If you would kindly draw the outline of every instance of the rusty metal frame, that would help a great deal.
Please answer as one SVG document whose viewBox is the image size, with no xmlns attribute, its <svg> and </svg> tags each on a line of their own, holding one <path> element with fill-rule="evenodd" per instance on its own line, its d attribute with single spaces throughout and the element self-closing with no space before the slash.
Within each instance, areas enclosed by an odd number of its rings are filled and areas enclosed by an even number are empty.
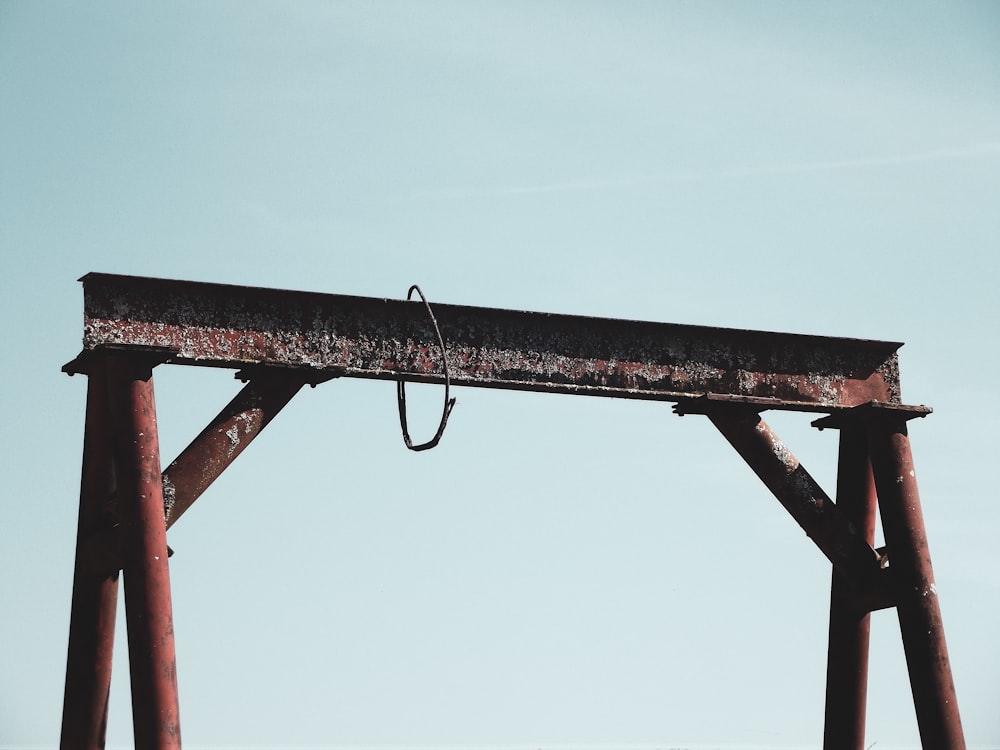
<svg viewBox="0 0 1000 750">
<path fill-rule="evenodd" d="M 119 570 L 124 576 L 136 747 L 180 748 L 180 736 L 166 531 L 304 386 L 339 377 L 428 382 L 458 385 L 675 402 L 677 414 L 705 414 L 833 565 L 824 748 L 864 748 L 870 611 L 896 608 L 922 742 L 925 748 L 965 748 L 913 470 L 906 422 L 931 410 L 901 404 L 897 343 L 444 305 L 434 305 L 445 350 L 421 303 L 89 273 L 84 279 L 84 351 L 63 370 L 89 376 L 83 470 L 62 727 L 62 749 L 104 747 Z M 152 372 L 162 363 L 236 369 L 247 385 L 164 471 L 160 469 Z M 828 496 L 759 415 L 769 409 L 826 413 L 814 426 L 841 430 L 836 502 Z M 887 548 L 873 550 L 875 509 L 881 510 Z"/>
<path fill-rule="evenodd" d="M 437 304 L 433 308 L 444 337 L 451 384 L 672 401 L 705 393 L 766 400 L 770 407 L 819 411 L 876 401 L 899 404 L 898 343 L 630 321 Z M 107 347 L 148 347 L 169 351 L 172 363 L 216 367 L 266 366 L 355 377 L 444 383 L 440 348 L 434 328 L 419 302 L 297 292 L 91 273 L 82 278 L 85 296 L 84 351 Z"/>
</svg>

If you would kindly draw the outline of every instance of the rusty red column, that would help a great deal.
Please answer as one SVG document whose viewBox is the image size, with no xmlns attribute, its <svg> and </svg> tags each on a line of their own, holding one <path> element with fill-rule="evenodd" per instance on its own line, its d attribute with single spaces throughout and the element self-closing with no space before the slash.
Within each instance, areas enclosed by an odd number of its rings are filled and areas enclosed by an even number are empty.
<svg viewBox="0 0 1000 750">
<path fill-rule="evenodd" d="M 108 355 L 109 395 L 116 447 L 119 499 L 122 522 L 122 546 L 135 747 L 152 750 L 181 748 L 171 597 L 152 369 L 156 361 L 140 354 Z"/>
<path fill-rule="evenodd" d="M 98 750 L 105 746 L 119 576 L 118 570 L 96 568 L 88 552 L 90 538 L 106 526 L 105 505 L 115 490 L 115 480 L 108 401 L 108 385 L 103 362 L 95 358 L 89 369 L 79 515 L 60 747 L 64 750 Z"/>
<path fill-rule="evenodd" d="M 935 750 L 964 750 L 965 744 L 945 638 L 909 441 L 905 416 L 875 411 L 868 418 L 870 452 L 889 559 L 891 578 L 897 601 L 897 611 L 922 745 Z"/>
<path fill-rule="evenodd" d="M 838 570 L 832 574 L 824 736 L 824 750 L 864 750 L 870 633 L 870 613 L 859 603 L 855 588 Z M 867 435 L 859 419 L 841 429 L 838 466 L 837 505 L 871 546 L 874 542 L 876 495 L 868 452 Z"/>
</svg>

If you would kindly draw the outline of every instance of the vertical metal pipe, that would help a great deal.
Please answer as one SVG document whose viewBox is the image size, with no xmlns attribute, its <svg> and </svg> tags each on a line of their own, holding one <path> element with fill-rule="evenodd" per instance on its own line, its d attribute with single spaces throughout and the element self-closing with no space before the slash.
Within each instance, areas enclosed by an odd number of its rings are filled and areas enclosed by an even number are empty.
<svg viewBox="0 0 1000 750">
<path fill-rule="evenodd" d="M 870 613 L 857 604 L 854 588 L 845 577 L 832 573 L 824 735 L 824 750 L 864 750 L 870 633 Z M 867 438 L 863 425 L 856 421 L 841 429 L 838 465 L 837 505 L 870 546 L 874 543 L 876 495 L 868 452 Z"/>
<path fill-rule="evenodd" d="M 897 599 L 897 611 L 922 745 L 935 750 L 964 750 L 965 745 L 920 502 L 905 419 L 897 415 L 876 413 L 868 418 L 870 451 L 889 558 L 889 568 Z"/>
<path fill-rule="evenodd" d="M 167 750 L 181 747 L 173 628 L 163 499 L 151 361 L 139 354 L 108 356 L 109 396 L 115 436 L 122 532 L 123 562 L 135 747 L 152 750 Z"/>
<path fill-rule="evenodd" d="M 114 491 L 115 479 L 108 408 L 108 387 L 103 363 L 95 360 L 88 374 L 87 400 L 83 448 L 83 460 L 75 562 L 60 746 L 62 750 L 99 750 L 105 746 L 119 577 L 117 570 L 95 570 L 88 564 L 87 541 L 104 523 L 104 504 Z"/>
</svg>

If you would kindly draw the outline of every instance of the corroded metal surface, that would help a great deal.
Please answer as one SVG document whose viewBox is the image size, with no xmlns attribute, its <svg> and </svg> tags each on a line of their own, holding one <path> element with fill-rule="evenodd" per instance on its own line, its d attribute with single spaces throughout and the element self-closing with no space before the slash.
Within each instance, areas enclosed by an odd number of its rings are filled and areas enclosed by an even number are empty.
<svg viewBox="0 0 1000 750">
<path fill-rule="evenodd" d="M 77 570 L 86 586 L 75 585 L 62 745 L 78 730 L 90 747 L 102 746 L 114 618 L 114 589 L 90 584 L 124 566 L 136 747 L 174 748 L 180 743 L 165 529 L 232 461 L 301 387 L 339 376 L 442 383 L 447 371 L 456 385 L 675 401 L 678 414 L 706 414 L 833 564 L 826 747 L 862 747 L 864 735 L 869 610 L 897 607 L 923 746 L 962 749 L 964 744 L 904 423 L 931 410 L 900 404 L 897 343 L 607 319 L 434 304 L 443 345 L 421 303 L 97 274 L 85 276 L 84 352 L 63 369 L 87 374 L 110 402 L 89 405 Z M 165 471 L 160 482 L 151 370 L 161 362 L 242 369 L 238 377 L 252 381 Z M 844 430 L 836 505 L 758 415 L 763 408 L 827 412 L 814 426 Z M 873 474 L 892 562 L 873 548 Z M 95 674 L 81 690 L 69 684 L 88 669 Z M 117 483 L 119 503 L 102 503 Z M 164 524 L 163 509 L 173 503 Z"/>
<path fill-rule="evenodd" d="M 108 401 L 109 395 L 104 366 L 93 368 L 88 381 L 85 431 L 83 442 L 83 460 L 75 567 L 74 573 L 60 746 L 61 750 L 101 750 L 105 748 L 119 584 L 119 574 L 116 567 L 93 571 L 88 564 L 88 539 L 105 524 L 104 507 L 107 498 L 115 490 L 115 472 Z"/>
<path fill-rule="evenodd" d="M 768 400 L 770 408 L 834 410 L 871 401 L 900 403 L 897 343 L 586 317 L 440 304 L 433 305 L 444 338 L 452 384 L 673 401 L 707 393 Z M 419 302 L 299 292 L 90 273 L 83 278 L 85 294 L 84 352 L 104 347 L 153 347 L 173 350 L 173 363 L 228 367 L 269 365 L 379 379 L 443 383 L 442 353 L 426 311 Z"/>
<path fill-rule="evenodd" d="M 823 744 L 823 750 L 864 750 L 866 721 L 871 619 L 868 609 L 860 605 L 856 589 L 843 576 L 832 575 L 831 589 L 826 690 L 826 703 Z M 841 433 L 837 475 L 837 505 L 868 545 L 874 546 L 877 498 L 867 448 L 867 437 L 862 424 L 844 426 Z"/>
<path fill-rule="evenodd" d="M 147 361 L 120 354 L 107 362 L 110 413 L 116 451 L 116 471 L 123 532 L 122 537 L 126 620 L 132 693 L 133 729 L 136 748 L 155 750 L 181 750 L 173 622 L 156 416 L 151 367 Z"/>
<path fill-rule="evenodd" d="M 869 409 L 866 420 L 870 454 L 897 604 L 896 608 L 922 745 L 937 750 L 965 750 L 965 742 L 948 652 L 906 424 L 907 417 Z"/>
<path fill-rule="evenodd" d="M 879 556 L 850 520 L 823 490 L 771 428 L 756 414 L 748 410 L 722 407 L 707 411 L 707 416 L 834 566 L 835 570 L 848 579 L 858 590 L 876 593 L 884 585 Z"/>
<path fill-rule="evenodd" d="M 170 465 L 162 473 L 166 524 L 169 529 L 260 433 L 281 409 L 295 396 L 305 383 L 291 374 L 280 374 L 272 376 L 262 375 L 251 380 Z"/>
</svg>

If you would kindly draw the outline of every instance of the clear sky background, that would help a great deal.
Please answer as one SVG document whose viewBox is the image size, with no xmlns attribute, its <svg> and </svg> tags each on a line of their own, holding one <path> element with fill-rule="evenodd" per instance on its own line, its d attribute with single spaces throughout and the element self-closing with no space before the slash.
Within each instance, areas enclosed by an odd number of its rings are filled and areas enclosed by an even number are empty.
<svg viewBox="0 0 1000 750">
<path fill-rule="evenodd" d="M 910 427 L 958 694 L 970 746 L 1000 747 L 1000 507 L 996 501 L 1000 198 L 1000 4 L 992 2 L 667 3 L 0 2 L 0 318 L 3 322 L 0 452 L 0 746 L 56 747 L 61 712 L 86 382 L 58 372 L 81 349 L 81 274 L 97 271 L 397 298 L 414 282 L 439 302 L 902 341 L 903 401 L 936 409 Z M 392 383 L 339 380 L 302 393 L 169 534 L 183 737 L 188 748 L 400 746 L 817 747 L 821 744 L 830 567 L 706 419 L 672 415 L 669 405 L 464 389 L 439 449 L 412 455 L 401 445 Z M 874 614 L 868 745 L 916 748 L 916 727 L 894 611 Z M 239 390 L 229 372 L 163 366 L 155 373 L 164 464 Z M 837 433 L 811 430 L 807 414 L 768 418 L 829 493 L 834 490 Z M 132 743 L 124 620 L 119 622 L 109 733 L 113 747 Z M 411 388 L 413 437 L 434 432 L 441 390 Z"/>
</svg>

